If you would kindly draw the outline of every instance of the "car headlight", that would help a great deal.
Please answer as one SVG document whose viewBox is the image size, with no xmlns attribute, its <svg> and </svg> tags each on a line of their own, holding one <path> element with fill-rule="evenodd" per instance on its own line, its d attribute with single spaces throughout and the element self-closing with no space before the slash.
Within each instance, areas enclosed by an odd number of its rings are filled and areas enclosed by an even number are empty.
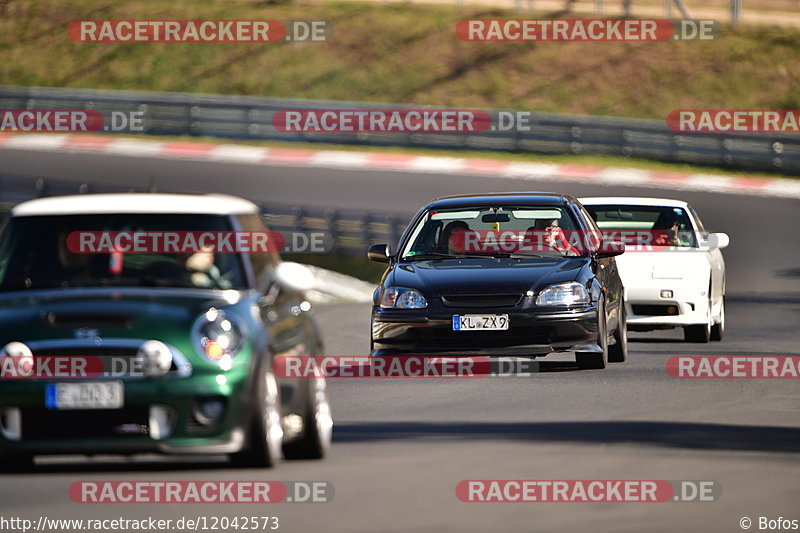
<svg viewBox="0 0 800 533">
<path fill-rule="evenodd" d="M 385 290 L 380 306 L 384 308 L 415 309 L 419 309 L 427 307 L 427 302 L 424 296 L 416 289 L 404 288 L 396 288 L 392 287 Z"/>
<path fill-rule="evenodd" d="M 232 358 L 238 354 L 244 345 L 244 337 L 236 320 L 233 316 L 215 308 L 211 308 L 197 318 L 193 327 L 192 337 L 195 343 L 195 348 L 210 361 L 218 363 L 223 370 L 230 370 Z"/>
<path fill-rule="evenodd" d="M 156 376 L 165 374 L 170 370 L 173 360 L 173 355 L 170 349 L 163 342 L 156 340 L 148 340 L 143 343 L 137 351 L 136 358 L 139 361 L 144 374 L 148 376 Z"/>
<path fill-rule="evenodd" d="M 585 305 L 590 303 L 589 295 L 585 287 L 581 283 L 575 282 L 562 283 L 551 285 L 542 290 L 537 297 L 536 301 L 536 305 L 545 306 L 562 306 Z"/>
<path fill-rule="evenodd" d="M 5 345 L 0 351 L 0 378 L 7 377 L 24 377 L 29 376 L 33 373 L 34 367 L 34 358 L 32 352 L 28 346 L 21 342 L 14 341 Z"/>
</svg>

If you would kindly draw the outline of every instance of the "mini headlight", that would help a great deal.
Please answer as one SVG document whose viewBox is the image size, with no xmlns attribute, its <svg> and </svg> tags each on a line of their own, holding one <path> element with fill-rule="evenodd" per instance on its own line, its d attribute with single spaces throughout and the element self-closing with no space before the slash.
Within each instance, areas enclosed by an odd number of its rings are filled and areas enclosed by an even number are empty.
<svg viewBox="0 0 800 533">
<path fill-rule="evenodd" d="M 547 287 L 539 293 L 536 301 L 536 305 L 547 306 L 568 306 L 586 304 L 590 303 L 589 295 L 585 287 L 581 284 L 577 282 L 570 282 L 551 285 Z"/>
<path fill-rule="evenodd" d="M 386 289 L 382 298 L 380 306 L 384 308 L 419 309 L 427 307 L 427 302 L 423 295 L 416 289 L 402 288 L 392 288 Z"/>
<path fill-rule="evenodd" d="M 230 359 L 239 353 L 243 345 L 244 338 L 234 317 L 217 308 L 210 308 L 196 320 L 193 329 L 193 338 L 196 349 L 208 359 L 219 364 L 225 370 L 230 369 Z"/>
<path fill-rule="evenodd" d="M 136 355 L 137 360 L 141 361 L 142 368 L 145 375 L 150 376 L 162 375 L 168 372 L 172 365 L 173 359 L 173 355 L 171 351 L 163 342 L 156 340 L 147 340 L 139 348 Z"/>
<path fill-rule="evenodd" d="M 34 358 L 32 352 L 28 346 L 21 342 L 13 341 L 4 346 L 0 352 L 0 378 L 7 377 L 26 377 L 32 375 L 34 368 Z"/>
</svg>

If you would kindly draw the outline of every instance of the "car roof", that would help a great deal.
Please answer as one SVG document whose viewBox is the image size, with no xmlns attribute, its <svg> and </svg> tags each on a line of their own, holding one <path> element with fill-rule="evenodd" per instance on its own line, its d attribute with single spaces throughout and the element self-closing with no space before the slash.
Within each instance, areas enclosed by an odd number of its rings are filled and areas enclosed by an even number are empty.
<svg viewBox="0 0 800 533">
<path fill-rule="evenodd" d="M 575 200 L 571 195 L 543 192 L 500 192 L 498 193 L 487 193 L 446 196 L 435 199 L 426 207 L 431 208 L 454 207 L 466 207 L 496 203 L 497 204 L 561 206 L 571 202 Z"/>
<path fill-rule="evenodd" d="M 111 194 L 87 194 L 47 197 L 23 202 L 14 207 L 11 212 L 12 217 L 87 214 L 205 214 L 226 215 L 259 213 L 259 207 L 252 202 L 235 196 L 216 194 L 204 194 L 200 195 L 153 193 L 115 193 Z"/>
<path fill-rule="evenodd" d="M 583 197 L 578 200 L 585 205 L 627 205 L 650 206 L 677 207 L 688 207 L 687 202 L 679 200 L 662 198 L 640 197 Z"/>
</svg>

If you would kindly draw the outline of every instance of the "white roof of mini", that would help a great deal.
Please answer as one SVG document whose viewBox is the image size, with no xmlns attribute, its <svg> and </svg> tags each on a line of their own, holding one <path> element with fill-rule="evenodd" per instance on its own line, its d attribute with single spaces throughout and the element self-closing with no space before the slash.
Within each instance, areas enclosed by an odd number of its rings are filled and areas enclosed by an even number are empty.
<svg viewBox="0 0 800 533">
<path fill-rule="evenodd" d="M 47 197 L 23 202 L 14 207 L 11 212 L 12 216 L 38 216 L 84 214 L 206 214 L 225 215 L 258 213 L 258 207 L 253 202 L 234 196 L 218 194 L 193 195 L 189 194 L 139 193 L 115 193 L 113 194 L 87 194 Z"/>
<path fill-rule="evenodd" d="M 679 207 L 687 208 L 687 202 L 678 200 L 659 198 L 637 197 L 586 197 L 577 199 L 584 205 L 627 205 L 650 206 Z"/>
</svg>

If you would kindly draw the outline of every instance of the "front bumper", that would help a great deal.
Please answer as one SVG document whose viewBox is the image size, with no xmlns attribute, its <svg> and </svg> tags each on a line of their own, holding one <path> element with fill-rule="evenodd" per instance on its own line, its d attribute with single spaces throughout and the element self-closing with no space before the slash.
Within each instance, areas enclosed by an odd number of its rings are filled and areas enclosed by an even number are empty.
<svg viewBox="0 0 800 533">
<path fill-rule="evenodd" d="M 396 355 L 424 353 L 458 355 L 545 355 L 552 352 L 569 351 L 600 351 L 597 341 L 597 309 L 593 307 L 557 310 L 528 310 L 493 308 L 484 310 L 472 308 L 451 308 L 447 310 L 402 310 L 374 307 L 372 313 L 372 355 Z M 509 318 L 509 329 L 501 331 L 452 331 L 452 316 L 465 314 L 507 314 Z"/>
<path fill-rule="evenodd" d="M 672 298 L 661 298 L 661 288 L 626 288 L 626 300 L 627 322 L 628 328 L 634 331 L 704 324 L 708 323 L 708 296 L 706 291 L 679 286 L 664 284 L 664 289 L 672 290 Z M 668 314 L 659 310 L 674 307 L 678 309 L 676 314 Z"/>
<path fill-rule="evenodd" d="M 75 453 L 85 454 L 102 453 L 187 453 L 202 454 L 235 453 L 245 446 L 245 429 L 250 418 L 252 406 L 248 389 L 251 385 L 246 372 L 227 374 L 224 382 L 215 374 L 196 374 L 190 378 L 172 379 L 141 379 L 124 381 L 124 406 L 120 409 L 50 410 L 45 407 L 45 386 L 55 380 L 4 380 L 0 387 L 0 452 L 24 452 L 42 454 Z M 210 425 L 200 424 L 194 414 L 196 403 L 205 399 L 224 401 L 225 411 L 218 421 Z"/>
</svg>

